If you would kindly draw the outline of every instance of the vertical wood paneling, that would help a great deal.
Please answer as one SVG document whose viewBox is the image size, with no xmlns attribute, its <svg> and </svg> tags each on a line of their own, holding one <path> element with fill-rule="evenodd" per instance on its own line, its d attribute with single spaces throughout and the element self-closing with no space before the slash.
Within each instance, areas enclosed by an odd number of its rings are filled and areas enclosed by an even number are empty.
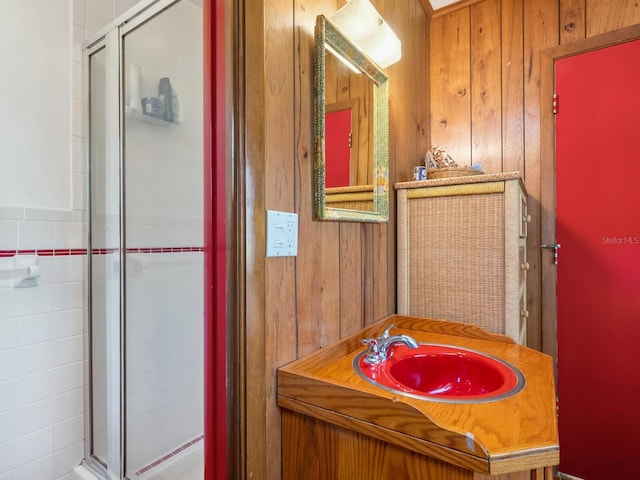
<svg viewBox="0 0 640 480">
<path fill-rule="evenodd" d="M 373 244 L 372 225 L 362 225 L 362 240 L 363 276 L 363 280 L 362 284 L 363 290 L 363 317 L 362 321 L 366 325 L 373 323 L 372 318 L 374 318 L 374 289 L 373 260 L 374 256 L 373 251 Z"/>
<path fill-rule="evenodd" d="M 471 96 L 470 59 L 470 8 L 463 8 L 445 16 L 434 18 L 431 25 L 430 35 L 431 55 L 430 77 L 431 81 L 431 143 L 445 149 L 460 166 L 471 165 L 471 131 L 470 118 Z"/>
<path fill-rule="evenodd" d="M 294 211 L 294 97 L 292 93 L 294 89 L 294 18 L 290 0 L 273 0 L 265 3 L 265 90 L 265 112 L 278 112 L 278 122 L 270 121 L 265 122 L 265 179 L 264 204 L 266 209 L 286 211 Z M 266 434 L 279 438 L 281 425 L 278 408 L 275 403 L 276 389 L 272 365 L 281 365 L 295 359 L 297 352 L 296 325 L 296 305 L 294 293 L 296 289 L 295 257 L 267 258 L 265 267 L 265 295 L 268 300 L 265 304 L 265 356 L 267 369 L 265 374 Z M 266 462 L 266 478 L 279 478 L 281 474 L 280 462 Z M 266 458 L 278 458 L 281 446 L 268 442 L 266 446 Z"/>
<path fill-rule="evenodd" d="M 410 2 L 394 2 L 390 0 L 386 0 L 381 8 L 388 22 L 395 32 L 406 32 L 405 34 L 399 33 L 402 44 L 402 59 L 387 69 L 395 80 L 389 82 L 390 110 L 390 117 L 395 120 L 389 124 L 390 139 L 401 139 L 390 144 L 390 168 L 398 172 L 406 168 L 408 174 L 412 164 L 422 163 L 420 157 L 424 152 L 418 153 L 415 139 L 414 114 L 415 108 L 407 96 L 417 91 L 417 79 L 414 74 L 415 68 L 415 40 L 412 29 L 412 15 L 415 5 Z M 401 158 L 402 162 L 395 162 L 396 158 Z M 406 141 L 410 137 L 411 141 Z"/>
<path fill-rule="evenodd" d="M 364 322 L 370 322 L 383 317 L 388 313 L 395 312 L 395 193 L 393 186 L 396 181 L 412 179 L 413 167 L 424 163 L 424 155 L 430 144 L 428 122 L 429 103 L 428 98 L 428 64 L 429 18 L 418 1 L 377 0 L 373 4 L 390 25 L 402 43 L 402 60 L 386 69 L 389 77 L 390 114 L 389 127 L 389 206 L 390 216 L 389 223 L 375 228 L 367 227 L 367 232 L 371 232 L 369 245 L 376 250 L 370 258 L 379 263 L 369 274 L 376 278 L 387 278 L 387 289 L 386 293 L 378 289 L 369 292 L 368 306 L 374 306 L 371 312 L 365 314 Z M 377 246 L 376 234 L 380 239 L 381 244 Z"/>
<path fill-rule="evenodd" d="M 292 328 L 297 334 L 298 356 L 302 356 L 338 339 L 340 330 L 340 257 L 340 225 L 336 223 L 326 226 L 311 220 L 312 214 L 312 205 L 309 205 L 308 217 L 299 217 L 299 236 L 298 259 L 304 258 L 304 261 L 298 260 L 296 264 L 296 325 Z M 303 226 L 302 219 L 307 220 Z"/>
<path fill-rule="evenodd" d="M 339 280 L 340 286 L 340 338 L 352 334 L 363 327 L 363 281 L 364 277 L 362 247 L 362 225 L 349 222 L 340 225 L 341 238 L 340 243 L 340 276 Z"/>
<path fill-rule="evenodd" d="M 390 107 L 393 120 L 390 124 L 390 163 L 391 177 L 397 182 L 413 180 L 413 170 L 415 166 L 424 165 L 424 156 L 430 145 L 430 131 L 429 118 L 430 104 L 428 100 L 423 103 L 415 100 L 419 98 L 429 99 L 430 84 L 428 80 L 429 62 L 429 19 L 420 4 L 409 2 L 395 2 L 396 5 L 401 5 L 402 9 L 396 8 L 392 26 L 397 33 L 401 31 L 402 51 L 402 60 L 388 69 L 393 78 L 390 84 Z M 390 211 L 394 211 L 395 196 L 391 190 Z M 387 0 L 384 7 L 393 9 L 394 2 Z M 403 25 L 398 23 L 405 17 Z M 406 19 L 414 19 L 408 23 Z"/>
<path fill-rule="evenodd" d="M 246 344 L 244 382 L 244 415 L 248 420 L 241 435 L 246 472 L 242 472 L 248 477 L 255 476 L 264 478 L 266 459 L 264 444 L 267 418 L 265 414 L 264 399 L 266 395 L 266 384 L 264 380 L 267 370 L 265 343 L 265 312 L 264 308 L 265 290 L 264 268 L 265 256 L 264 165 L 264 140 L 265 134 L 264 119 L 256 115 L 244 114 L 245 110 L 264 111 L 265 105 L 263 40 L 264 32 L 264 3 L 258 0 L 245 0 L 239 13 L 242 25 L 241 29 L 244 51 L 244 67 L 241 71 L 240 81 L 244 81 L 243 101 L 239 110 L 243 112 L 244 136 L 252 140 L 242 142 L 243 162 L 241 166 L 246 201 L 242 202 L 245 222 L 244 229 L 245 252 L 242 256 L 246 257 L 245 288 L 244 302 L 246 306 L 244 328 L 240 329 L 246 337 L 238 342 Z M 251 15 L 244 16 L 244 10 L 250 11 Z"/>
<path fill-rule="evenodd" d="M 418 165 L 424 165 L 424 157 L 431 145 L 431 130 L 430 126 L 431 110 L 431 104 L 429 100 L 431 96 L 431 82 L 425 79 L 430 79 L 430 26 L 431 18 L 416 3 L 416 20 L 413 27 L 414 31 L 415 46 L 413 62 L 416 67 L 416 92 L 422 92 L 422 97 L 426 98 L 427 102 L 418 102 L 415 115 L 415 124 L 409 126 L 415 128 L 419 156 L 416 160 Z M 398 182 L 411 180 L 414 164 L 410 164 L 408 170 L 406 167 L 396 173 L 396 178 Z M 397 156 L 395 160 L 399 166 L 403 164 Z"/>
<path fill-rule="evenodd" d="M 560 44 L 566 44 L 584 38 L 586 34 L 586 0 L 560 0 Z"/>
<path fill-rule="evenodd" d="M 541 223 L 540 244 L 547 244 L 555 243 L 556 239 L 555 210 L 555 142 L 554 115 L 551 109 L 541 109 L 541 162 L 540 166 L 541 186 L 540 198 L 541 210 Z M 557 343 L 555 321 L 557 307 L 556 284 L 556 268 L 550 263 L 542 263 L 540 267 L 541 273 L 541 351 L 556 358 Z M 541 55 L 541 98 L 548 98 L 553 96 L 554 88 L 554 61 L 548 50 Z M 550 318 L 554 319 L 554 324 L 550 326 Z"/>
<path fill-rule="evenodd" d="M 412 138 L 407 138 L 407 119 L 412 116 L 415 107 L 409 99 L 411 92 L 415 92 L 416 77 L 414 64 L 410 60 L 412 48 L 412 26 L 414 19 L 410 12 L 410 5 L 414 5 L 418 2 L 399 2 L 392 0 L 375 0 L 373 4 L 402 42 L 403 59 L 387 69 L 389 80 L 389 210 L 389 223 L 365 228 L 368 241 L 365 245 L 370 263 L 367 267 L 372 278 L 387 278 L 387 289 L 368 290 L 365 294 L 365 299 L 373 308 L 369 311 L 365 311 L 364 323 L 369 324 L 395 311 L 395 234 L 394 236 L 395 218 L 391 212 L 395 212 L 395 196 L 393 187 L 398 171 L 404 166 L 399 166 L 395 160 L 399 158 L 409 161 L 415 154 L 416 146 Z"/>
<path fill-rule="evenodd" d="M 487 0 L 470 7 L 471 29 L 470 45 L 471 57 L 471 164 L 480 164 L 486 173 L 494 173 L 503 171 L 502 158 L 501 83 L 495 80 L 501 78 L 501 6 L 500 0 Z"/>
<path fill-rule="evenodd" d="M 340 331 L 340 224 L 332 222 L 318 222 L 313 217 L 313 157 L 314 153 L 313 120 L 313 42 L 315 19 L 319 13 L 329 14 L 336 10 L 335 0 L 315 1 L 313 8 L 296 1 L 296 35 L 295 84 L 296 122 L 294 127 L 296 147 L 295 157 L 296 167 L 296 211 L 299 216 L 299 242 L 296 263 L 296 280 L 295 287 L 296 309 L 295 313 L 296 325 L 292 328 L 297 334 L 297 357 L 317 349 L 321 346 L 339 338 Z M 274 364 L 275 369 L 282 364 Z"/>
<path fill-rule="evenodd" d="M 540 182 L 540 51 L 558 44 L 559 9 L 557 0 L 524 1 L 524 68 L 525 158 L 525 184 L 528 195 L 528 212 L 533 218 L 528 227 L 527 248 L 527 255 L 530 268 L 527 274 L 527 309 L 530 314 L 527 327 L 527 337 L 529 346 L 539 349 L 541 345 L 541 310 L 540 299 L 541 295 L 540 242 L 541 231 Z"/>
<path fill-rule="evenodd" d="M 502 95 L 502 159 L 504 171 L 519 171 L 524 172 L 524 118 L 523 53 L 523 0 L 502 0 L 502 10 L 501 14 L 502 22 L 502 77 L 501 81 Z"/>
<path fill-rule="evenodd" d="M 640 23 L 640 2 L 633 0 L 586 0 L 587 23 L 586 36 L 589 37 Z"/>
<path fill-rule="evenodd" d="M 283 446 L 286 459 L 283 466 L 284 480 L 384 480 L 391 479 L 470 480 L 474 479 L 474 472 L 430 457 L 418 454 L 389 443 L 314 419 L 285 409 L 283 415 L 283 428 L 287 434 L 287 441 Z M 512 480 L 505 476 L 503 480 Z"/>
<path fill-rule="evenodd" d="M 378 224 L 380 225 L 371 226 L 370 230 L 373 242 L 372 277 L 374 280 L 374 287 L 376 287 L 377 279 L 391 279 L 394 285 L 395 273 L 390 267 L 390 264 L 396 265 L 390 258 L 388 249 L 389 235 L 393 235 L 393 232 L 389 230 L 389 224 Z M 393 303 L 395 288 L 375 288 L 371 290 L 374 308 L 372 317 L 364 317 L 365 324 L 372 323 L 387 316 L 395 311 L 395 303 Z"/>
</svg>

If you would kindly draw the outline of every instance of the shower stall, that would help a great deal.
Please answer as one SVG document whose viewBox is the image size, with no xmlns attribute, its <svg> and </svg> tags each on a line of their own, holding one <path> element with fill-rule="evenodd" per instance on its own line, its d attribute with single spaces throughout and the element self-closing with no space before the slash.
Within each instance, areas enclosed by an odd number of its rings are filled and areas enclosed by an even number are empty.
<svg viewBox="0 0 640 480">
<path fill-rule="evenodd" d="M 157 0 L 143 2 L 107 28 L 85 47 L 88 87 L 88 300 L 87 416 L 85 466 L 98 475 L 109 479 L 203 479 L 203 202 L 203 2 L 195 0 Z"/>
</svg>

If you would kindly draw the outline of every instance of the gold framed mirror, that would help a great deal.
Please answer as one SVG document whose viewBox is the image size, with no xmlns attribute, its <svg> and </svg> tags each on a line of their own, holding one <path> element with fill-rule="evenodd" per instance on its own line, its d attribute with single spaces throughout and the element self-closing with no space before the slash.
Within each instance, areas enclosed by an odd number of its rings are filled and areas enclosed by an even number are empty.
<svg viewBox="0 0 640 480">
<path fill-rule="evenodd" d="M 388 78 L 382 70 L 352 43 L 324 16 L 320 15 L 316 19 L 314 45 L 314 133 L 315 142 L 314 163 L 314 202 L 316 217 L 320 220 L 375 222 L 387 222 L 389 217 L 388 130 L 389 102 Z M 347 105 L 351 113 L 351 125 L 360 124 L 359 135 L 348 134 L 349 148 L 353 147 L 354 136 L 358 139 L 358 155 L 352 151 L 346 154 L 347 162 L 360 162 L 357 166 L 350 164 L 340 168 L 344 172 L 342 179 L 332 170 L 337 163 L 333 158 L 327 158 L 327 111 L 339 110 L 338 105 Z M 367 85 L 352 98 L 333 99 L 331 105 L 327 105 L 326 85 L 335 81 L 327 78 L 327 73 L 335 72 L 340 62 L 334 62 L 333 58 L 339 59 L 353 71 L 348 73 L 347 81 Z M 370 118 L 363 120 L 358 112 L 363 109 L 369 113 Z M 328 187 L 327 178 L 331 179 Z"/>
</svg>

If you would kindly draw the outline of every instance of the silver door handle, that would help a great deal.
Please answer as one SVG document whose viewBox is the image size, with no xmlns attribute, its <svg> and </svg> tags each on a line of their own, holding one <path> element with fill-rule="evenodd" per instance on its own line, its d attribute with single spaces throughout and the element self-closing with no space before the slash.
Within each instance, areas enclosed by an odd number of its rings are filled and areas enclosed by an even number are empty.
<svg viewBox="0 0 640 480">
<path fill-rule="evenodd" d="M 542 244 L 540 247 L 543 249 L 553 249 L 554 251 L 554 265 L 558 266 L 558 250 L 561 246 L 561 244 L 557 243 L 553 243 L 555 244 Z"/>
</svg>

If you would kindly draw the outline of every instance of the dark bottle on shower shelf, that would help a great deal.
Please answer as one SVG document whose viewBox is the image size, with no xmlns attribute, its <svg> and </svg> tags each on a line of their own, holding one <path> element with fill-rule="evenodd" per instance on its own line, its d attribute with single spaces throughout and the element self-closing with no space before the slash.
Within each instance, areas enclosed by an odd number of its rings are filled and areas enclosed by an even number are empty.
<svg viewBox="0 0 640 480">
<path fill-rule="evenodd" d="M 165 77 L 160 79 L 159 84 L 159 97 L 162 101 L 164 108 L 163 120 L 170 122 L 173 122 L 173 106 L 172 89 L 169 78 Z"/>
</svg>

